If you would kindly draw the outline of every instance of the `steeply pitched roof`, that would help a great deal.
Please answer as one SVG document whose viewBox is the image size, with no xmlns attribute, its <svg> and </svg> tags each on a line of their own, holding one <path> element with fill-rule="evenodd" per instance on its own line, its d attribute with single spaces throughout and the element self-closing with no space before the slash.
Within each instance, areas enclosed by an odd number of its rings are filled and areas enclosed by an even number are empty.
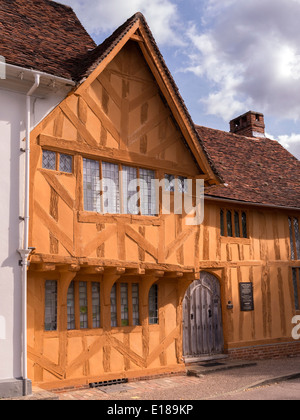
<svg viewBox="0 0 300 420">
<path fill-rule="evenodd" d="M 195 129 L 194 124 L 188 111 L 183 99 L 180 94 L 179 90 L 170 72 L 158 47 L 144 16 L 139 12 L 131 17 L 100 45 L 95 48 L 94 50 L 87 53 L 86 58 L 79 63 L 78 68 L 78 72 L 76 78 L 77 81 L 81 81 L 89 77 L 106 57 L 110 54 L 119 43 L 130 31 L 138 21 L 143 28 L 154 52 L 156 65 L 160 67 L 160 71 L 167 80 L 186 119 L 188 125 L 193 134 L 192 134 L 196 140 L 196 146 L 198 149 L 200 144 L 201 150 L 205 157 L 210 169 L 218 181 L 222 183 L 222 178 L 218 172 L 204 144 Z"/>
<path fill-rule="evenodd" d="M 31 68 L 54 75 L 74 80 L 77 73 L 78 64 L 86 55 L 90 49 L 94 49 L 96 45 L 84 28 L 71 8 L 50 0 L 0 0 L 0 55 L 4 56 L 7 63 L 26 68 Z"/>
<path fill-rule="evenodd" d="M 199 136 L 204 143 L 216 166 L 218 171 L 228 185 L 228 187 L 222 187 L 212 188 L 206 192 L 209 196 L 254 203 L 287 207 L 300 208 L 300 161 L 286 150 L 276 141 L 265 138 L 251 138 L 204 127 L 196 126 Z"/>
</svg>

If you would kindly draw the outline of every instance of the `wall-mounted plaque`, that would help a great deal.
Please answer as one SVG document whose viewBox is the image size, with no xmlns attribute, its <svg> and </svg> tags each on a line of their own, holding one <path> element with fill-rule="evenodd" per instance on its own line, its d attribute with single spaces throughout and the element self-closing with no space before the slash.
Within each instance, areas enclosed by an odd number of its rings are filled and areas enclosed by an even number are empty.
<svg viewBox="0 0 300 420">
<path fill-rule="evenodd" d="M 250 281 L 249 283 L 241 283 L 239 284 L 240 290 L 240 299 L 241 311 L 253 311 L 254 309 L 254 302 L 253 285 Z"/>
</svg>

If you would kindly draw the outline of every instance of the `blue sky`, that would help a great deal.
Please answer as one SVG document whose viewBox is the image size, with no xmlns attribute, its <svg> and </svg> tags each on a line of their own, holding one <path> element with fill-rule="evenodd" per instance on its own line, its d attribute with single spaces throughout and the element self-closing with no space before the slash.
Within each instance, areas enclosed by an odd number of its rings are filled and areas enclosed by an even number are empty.
<svg viewBox="0 0 300 420">
<path fill-rule="evenodd" d="M 230 120 L 250 110 L 265 113 L 266 132 L 269 137 L 277 140 L 300 160 L 300 32 L 299 28 L 300 12 L 300 0 L 124 0 L 62 0 L 61 3 L 70 5 L 94 40 L 98 45 L 119 26 L 138 11 L 143 13 L 195 123 L 209 127 L 228 131 Z"/>
</svg>

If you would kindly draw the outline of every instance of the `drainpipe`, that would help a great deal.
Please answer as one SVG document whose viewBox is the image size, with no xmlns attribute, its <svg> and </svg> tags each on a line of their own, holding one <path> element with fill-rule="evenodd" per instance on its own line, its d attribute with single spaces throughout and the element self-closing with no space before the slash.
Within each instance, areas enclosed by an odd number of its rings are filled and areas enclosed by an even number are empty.
<svg viewBox="0 0 300 420">
<path fill-rule="evenodd" d="M 35 81 L 33 85 L 26 95 L 26 135 L 25 158 L 25 198 L 24 221 L 24 228 L 23 249 L 19 249 L 18 251 L 21 256 L 20 264 L 22 267 L 22 366 L 24 397 L 28 394 L 27 384 L 28 380 L 27 375 L 27 280 L 28 258 L 33 249 L 28 247 L 29 243 L 29 201 L 30 179 L 30 142 L 31 120 L 31 97 L 35 90 L 39 87 L 40 81 L 40 75 L 35 72 Z"/>
</svg>

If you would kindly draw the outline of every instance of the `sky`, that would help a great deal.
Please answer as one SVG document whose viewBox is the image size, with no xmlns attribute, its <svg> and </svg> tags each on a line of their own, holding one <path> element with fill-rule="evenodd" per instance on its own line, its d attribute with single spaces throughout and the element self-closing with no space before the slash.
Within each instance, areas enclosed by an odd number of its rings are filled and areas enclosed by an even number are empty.
<svg viewBox="0 0 300 420">
<path fill-rule="evenodd" d="M 194 123 L 208 127 L 229 131 L 229 121 L 250 110 L 263 113 L 265 117 L 266 135 L 270 138 L 278 141 L 300 160 L 300 32 L 299 28 L 300 12 L 300 0 L 108 0 L 62 0 L 61 2 L 72 7 L 86 29 L 98 45 L 138 10 L 144 14 L 160 50 L 186 104 Z"/>
</svg>

